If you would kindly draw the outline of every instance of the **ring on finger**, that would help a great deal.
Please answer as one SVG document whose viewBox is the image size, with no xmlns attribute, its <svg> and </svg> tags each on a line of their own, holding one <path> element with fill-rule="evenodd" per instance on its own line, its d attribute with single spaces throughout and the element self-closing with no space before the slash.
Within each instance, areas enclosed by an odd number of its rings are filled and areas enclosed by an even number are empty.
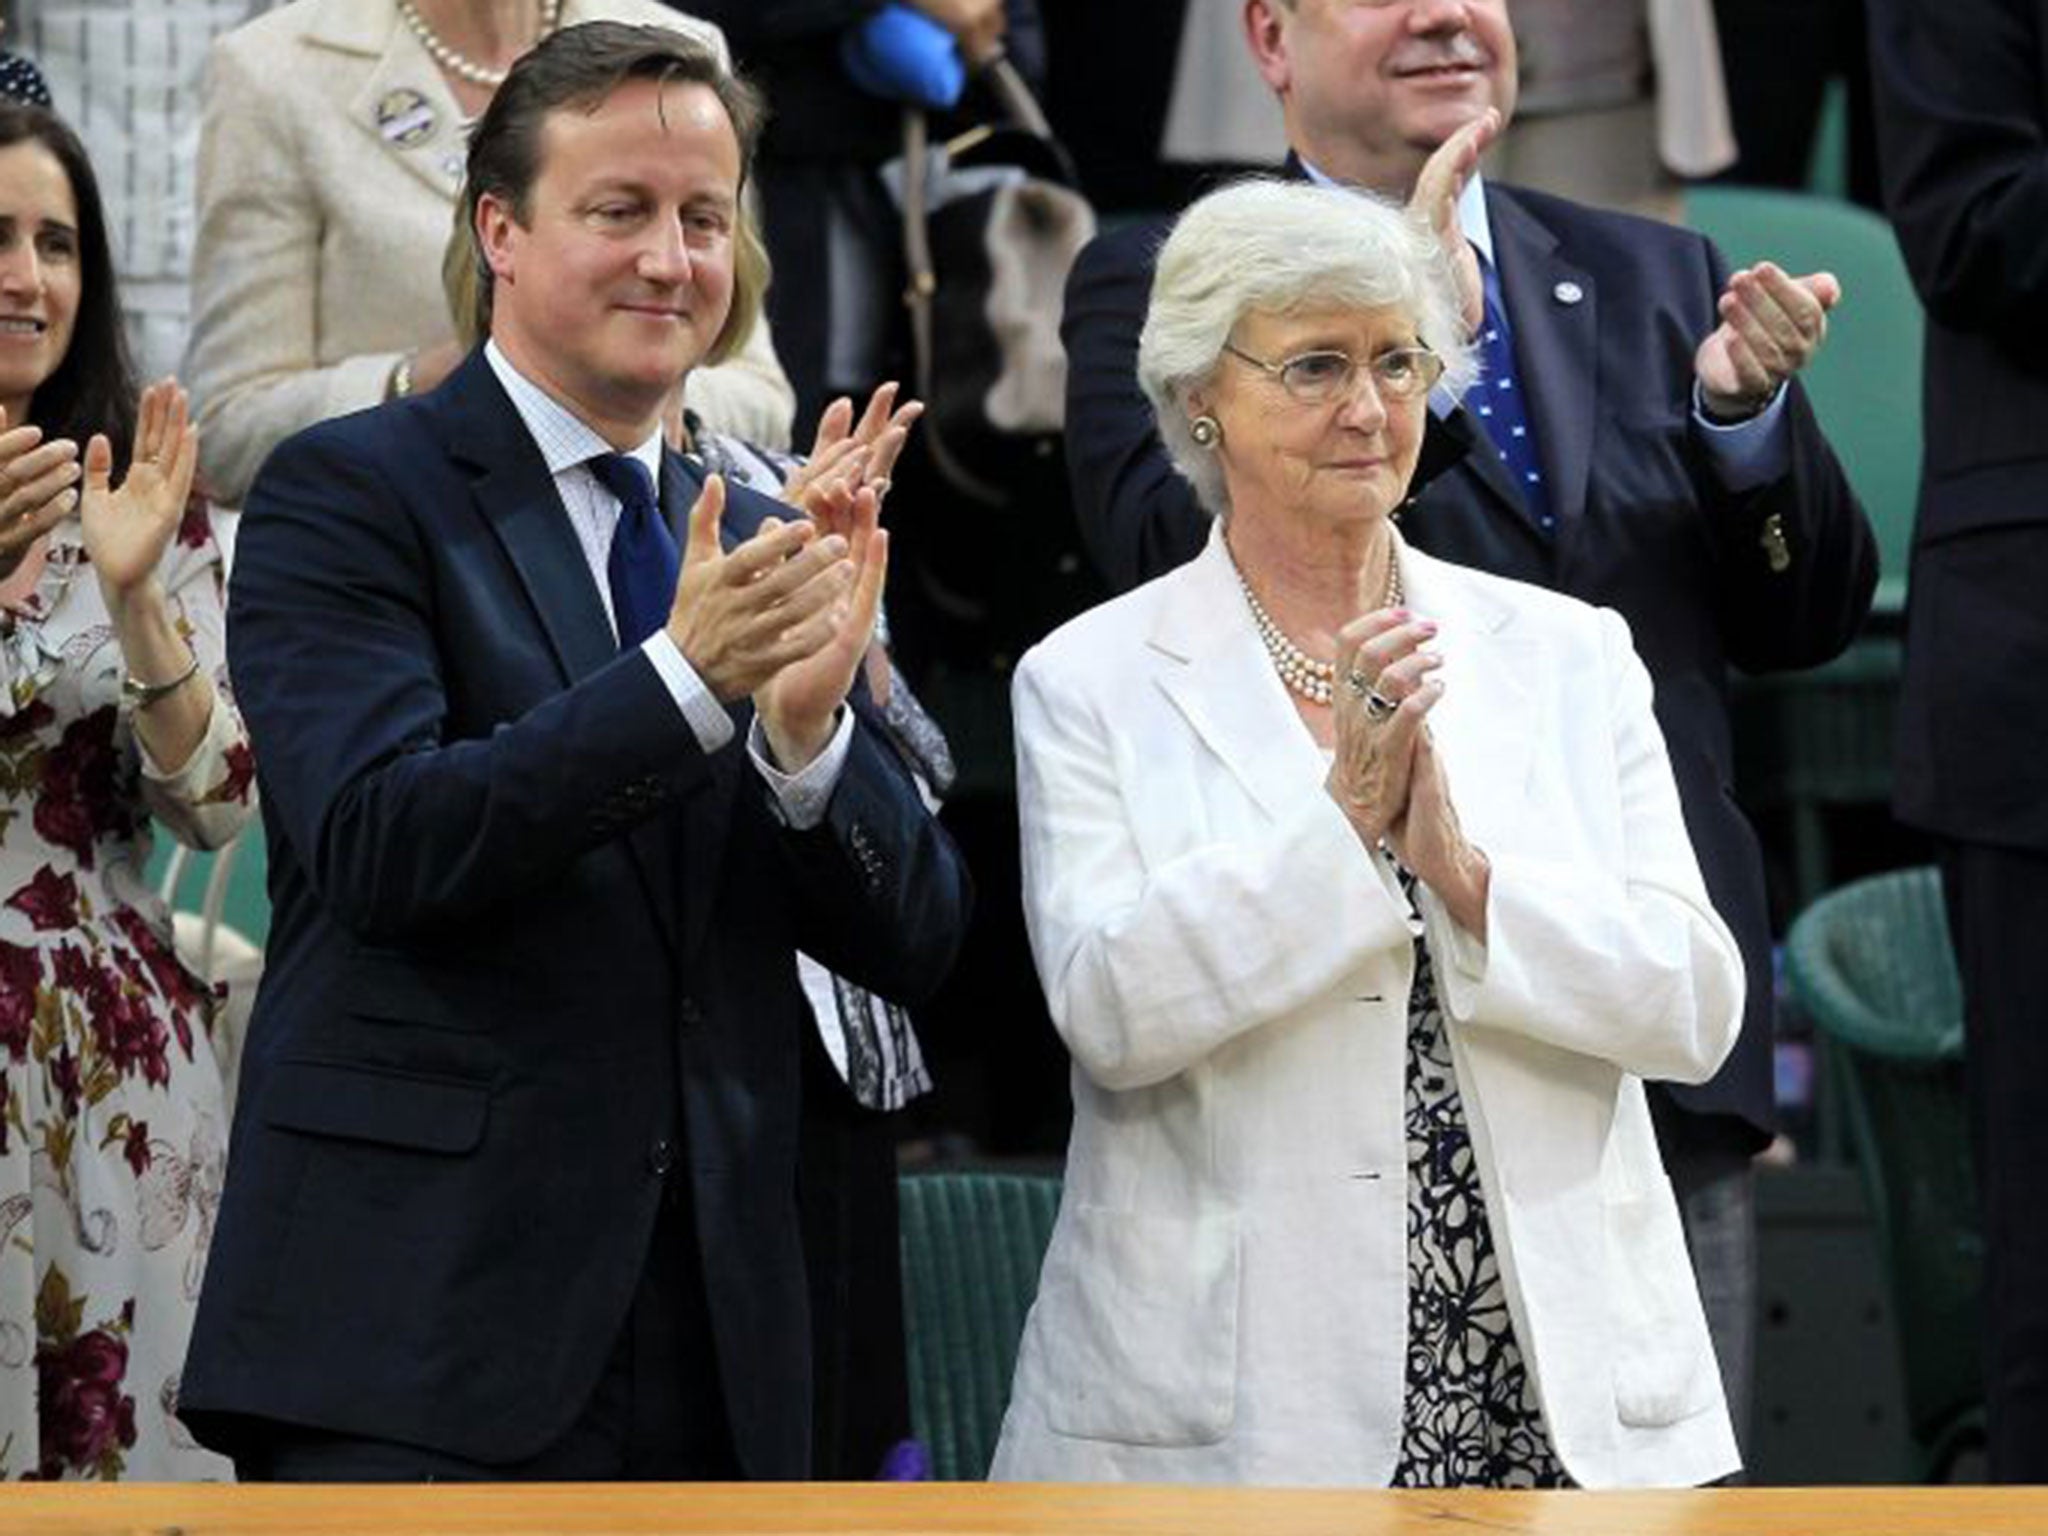
<svg viewBox="0 0 2048 1536">
<path fill-rule="evenodd" d="M 1374 689 L 1368 689 L 1363 696 L 1363 707 L 1366 718 L 1374 723 L 1381 723 L 1392 717 L 1399 707 L 1398 701 L 1384 695 Z"/>
</svg>

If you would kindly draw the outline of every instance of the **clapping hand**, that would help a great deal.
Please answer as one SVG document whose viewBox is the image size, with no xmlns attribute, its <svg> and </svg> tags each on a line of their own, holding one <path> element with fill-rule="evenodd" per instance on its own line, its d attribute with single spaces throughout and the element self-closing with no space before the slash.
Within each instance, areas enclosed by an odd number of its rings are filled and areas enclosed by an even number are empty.
<svg viewBox="0 0 2048 1536">
<path fill-rule="evenodd" d="M 771 750 L 785 771 L 799 771 L 825 745 L 873 629 L 886 573 L 887 535 L 879 527 L 876 497 L 869 487 L 857 492 L 850 536 L 820 532 L 809 520 L 764 519 L 752 537 L 728 552 L 721 548 L 718 531 L 725 504 L 724 481 L 710 476 L 690 515 L 688 536 L 667 631 L 697 674 L 723 703 L 752 693 Z"/>
<path fill-rule="evenodd" d="M 1725 421 L 1745 419 L 1763 408 L 1781 385 L 1810 361 L 1826 337 L 1828 313 L 1843 297 L 1840 282 L 1828 271 L 1795 278 L 1768 260 L 1735 273 L 1717 303 L 1722 322 L 1701 344 L 1695 358 L 1696 375 L 1709 415 Z"/>
<path fill-rule="evenodd" d="M 1427 728 L 1421 730 L 1415 743 L 1406 806 L 1388 830 L 1388 841 L 1400 863 L 1440 897 L 1456 922 L 1483 941 L 1486 935 L 1485 914 L 1491 867 L 1484 853 L 1466 840 L 1458 820 L 1441 759 Z"/>
<path fill-rule="evenodd" d="M 175 381 L 165 380 L 146 389 L 141 400 L 133 460 L 118 489 L 111 486 L 112 448 L 105 434 L 95 434 L 86 448 L 81 518 L 85 545 L 110 610 L 117 613 L 133 594 L 153 578 L 161 557 L 185 512 L 197 464 L 197 428 L 188 422 L 186 393 Z"/>
<path fill-rule="evenodd" d="M 971 66 L 978 66 L 1000 51 L 1007 21 L 1003 0 L 911 0 L 911 4 L 953 34 L 961 56 Z"/>
<path fill-rule="evenodd" d="M 1407 810 L 1416 744 L 1442 687 L 1427 677 L 1441 659 L 1420 647 L 1435 634 L 1435 625 L 1401 608 L 1383 608 L 1353 620 L 1338 631 L 1338 655 L 1332 692 L 1335 748 L 1325 787 L 1369 847 L 1376 847 Z"/>
<path fill-rule="evenodd" d="M 857 425 L 854 421 L 852 400 L 842 396 L 822 414 L 810 458 L 787 479 L 780 498 L 807 513 L 822 531 L 851 535 L 855 496 L 862 487 L 873 488 L 878 503 L 890 487 L 890 477 L 911 428 L 925 407 L 915 400 L 896 406 L 898 385 L 891 381 L 876 388 Z"/>
<path fill-rule="evenodd" d="M 1484 315 L 1484 290 L 1476 250 L 1465 236 L 1458 218 L 1458 203 L 1485 150 L 1498 136 L 1503 125 L 1499 112 L 1490 106 L 1478 117 L 1462 126 L 1431 153 L 1418 177 L 1408 204 L 1408 212 L 1435 232 L 1454 277 L 1467 333 L 1478 331 Z"/>
<path fill-rule="evenodd" d="M 828 623 L 821 643 L 781 669 L 755 692 L 755 705 L 777 762 L 787 771 L 799 771 L 827 744 L 833 732 L 836 715 L 873 640 L 887 571 L 888 533 L 879 526 L 879 499 L 871 486 L 856 492 L 845 569 L 852 573 L 839 598 L 818 615 Z"/>
<path fill-rule="evenodd" d="M 66 438 L 44 442 L 41 429 L 31 424 L 9 427 L 5 409 L 0 407 L 0 580 L 12 574 L 37 540 L 68 516 L 78 502 L 76 483 L 80 475 L 77 443 Z"/>
</svg>

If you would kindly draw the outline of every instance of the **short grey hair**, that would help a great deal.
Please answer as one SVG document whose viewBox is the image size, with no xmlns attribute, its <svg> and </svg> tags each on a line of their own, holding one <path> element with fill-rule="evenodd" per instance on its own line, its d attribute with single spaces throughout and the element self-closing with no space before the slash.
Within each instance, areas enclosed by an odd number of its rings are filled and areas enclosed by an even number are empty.
<svg viewBox="0 0 2048 1536">
<path fill-rule="evenodd" d="M 1477 357 L 1465 334 L 1453 278 L 1436 235 L 1401 208 L 1365 191 L 1262 178 L 1233 183 L 1198 200 L 1182 214 L 1160 251 L 1138 353 L 1138 381 L 1153 406 L 1159 433 L 1177 470 L 1193 485 L 1203 506 L 1220 518 L 1228 513 L 1227 493 L 1214 453 L 1195 445 L 1183 401 L 1213 376 L 1234 327 L 1249 312 L 1283 312 L 1326 305 L 1400 309 L 1413 318 L 1419 338 L 1446 363 L 1441 386 L 1457 395 L 1478 376 Z"/>
</svg>

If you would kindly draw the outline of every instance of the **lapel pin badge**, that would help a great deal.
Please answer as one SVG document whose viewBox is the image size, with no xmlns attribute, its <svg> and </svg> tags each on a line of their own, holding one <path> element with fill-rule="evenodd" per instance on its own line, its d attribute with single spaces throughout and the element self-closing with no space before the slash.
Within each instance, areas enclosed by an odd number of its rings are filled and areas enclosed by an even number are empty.
<svg viewBox="0 0 2048 1536">
<path fill-rule="evenodd" d="M 1553 296 L 1559 302 L 1565 305 L 1577 305 L 1584 297 L 1584 290 L 1577 282 L 1566 280 L 1555 284 L 1553 288 Z"/>
<path fill-rule="evenodd" d="M 437 125 L 435 110 L 420 91 L 407 87 L 399 87 L 386 92 L 376 103 L 374 113 L 379 132 L 389 142 L 404 149 L 426 142 L 434 135 Z"/>
</svg>

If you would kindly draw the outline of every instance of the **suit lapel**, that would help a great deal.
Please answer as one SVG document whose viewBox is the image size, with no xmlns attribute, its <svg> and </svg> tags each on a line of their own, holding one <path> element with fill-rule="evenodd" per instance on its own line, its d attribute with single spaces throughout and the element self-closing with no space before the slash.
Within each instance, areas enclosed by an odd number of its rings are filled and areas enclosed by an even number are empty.
<svg viewBox="0 0 2048 1536">
<path fill-rule="evenodd" d="M 1529 773 L 1539 732 L 1538 701 L 1525 679 L 1537 674 L 1536 643 L 1524 638 L 1515 623 L 1515 610 L 1488 584 L 1476 582 L 1470 573 L 1409 548 L 1402 556 L 1402 575 L 1409 606 L 1438 620 L 1441 627 L 1436 647 L 1444 660 L 1438 675 L 1445 693 L 1428 720 L 1463 830 L 1475 846 L 1500 848 L 1518 841 L 1518 821 L 1528 813 Z"/>
<path fill-rule="evenodd" d="M 464 172 L 465 143 L 461 113 L 437 66 L 391 8 L 361 4 L 361 0 L 324 0 L 306 33 L 307 44 L 369 61 L 369 74 L 346 105 L 345 117 L 385 154 L 451 204 Z"/>
<path fill-rule="evenodd" d="M 1534 530 L 1521 493 L 1500 459 L 1496 446 L 1484 427 L 1462 402 L 1440 420 L 1447 433 L 1466 445 L 1468 451 L 1454 469 L 1469 475 L 1501 504 L 1501 510 L 1519 524 Z"/>
<path fill-rule="evenodd" d="M 673 860 L 675 828 L 665 820 L 643 824 L 632 834 L 635 847 L 651 870 L 666 856 L 673 871 L 671 892 L 680 884 L 681 917 L 679 955 L 685 967 L 708 930 L 717 881 L 743 776 L 747 775 L 745 742 L 753 720 L 751 707 L 729 706 L 738 740 L 708 758 L 709 774 L 680 806 L 682 846 L 687 849 L 687 862 Z M 689 511 L 702 487 L 704 473 L 693 461 L 670 450 L 664 454 L 659 490 L 662 513 L 680 549 L 687 548 Z M 733 506 L 729 499 L 723 541 L 728 547 L 735 542 Z"/>
<path fill-rule="evenodd" d="M 493 531 L 513 567 L 561 668 L 563 685 L 571 685 L 617 659 L 617 645 L 583 553 L 544 459 L 480 350 L 472 353 L 434 400 L 445 411 L 444 440 L 452 456 L 476 473 L 470 490 L 482 522 Z M 680 962 L 690 951 L 677 901 L 682 871 L 673 819 L 662 814 L 642 821 L 628 834 L 627 844 L 662 933 L 672 940 L 671 958 Z M 730 800 L 730 752 L 712 754 L 712 782 L 725 788 L 699 791 L 689 802 L 698 822 L 692 826 L 690 874 L 699 871 L 698 837 L 716 836 L 704 845 L 713 867 L 723 842 L 724 814 L 707 817 L 698 808 L 711 801 L 721 808 Z M 701 933 L 703 913 L 693 910 L 689 917 Z"/>
<path fill-rule="evenodd" d="M 1174 579 L 1173 590 L 1157 616 L 1150 639 L 1154 649 L 1173 662 L 1158 673 L 1158 683 L 1200 739 L 1269 818 L 1280 819 L 1299 801 L 1303 785 L 1320 779 L 1321 754 L 1298 715 L 1261 642 L 1246 605 L 1219 524 L 1202 553 Z"/>
<path fill-rule="evenodd" d="M 471 354 L 436 398 L 445 410 L 444 441 L 452 457 L 473 469 L 471 493 L 482 523 L 493 531 L 513 566 L 561 668 L 565 685 L 591 674 L 616 656 L 616 642 L 547 464 L 480 350 Z"/>
<path fill-rule="evenodd" d="M 1511 194 L 1488 186 L 1488 216 L 1516 354 L 1517 370 L 1562 540 L 1575 530 L 1585 510 L 1594 423 L 1598 297 L 1594 277 L 1561 254 L 1556 236 Z"/>
<path fill-rule="evenodd" d="M 1170 662 L 1157 681 L 1203 743 L 1267 816 L 1278 820 L 1299 802 L 1304 784 L 1320 783 L 1324 761 L 1271 664 L 1241 596 L 1219 529 L 1198 559 L 1175 576 L 1173 591 L 1155 620 L 1149 643 Z M 1479 847 L 1511 845 L 1528 798 L 1528 777 L 1538 730 L 1537 699 L 1526 683 L 1536 659 L 1515 626 L 1513 607 L 1458 567 L 1434 559 L 1401 542 L 1397 554 L 1409 606 L 1438 619 L 1446 692 L 1429 719 L 1465 831 Z"/>
</svg>

